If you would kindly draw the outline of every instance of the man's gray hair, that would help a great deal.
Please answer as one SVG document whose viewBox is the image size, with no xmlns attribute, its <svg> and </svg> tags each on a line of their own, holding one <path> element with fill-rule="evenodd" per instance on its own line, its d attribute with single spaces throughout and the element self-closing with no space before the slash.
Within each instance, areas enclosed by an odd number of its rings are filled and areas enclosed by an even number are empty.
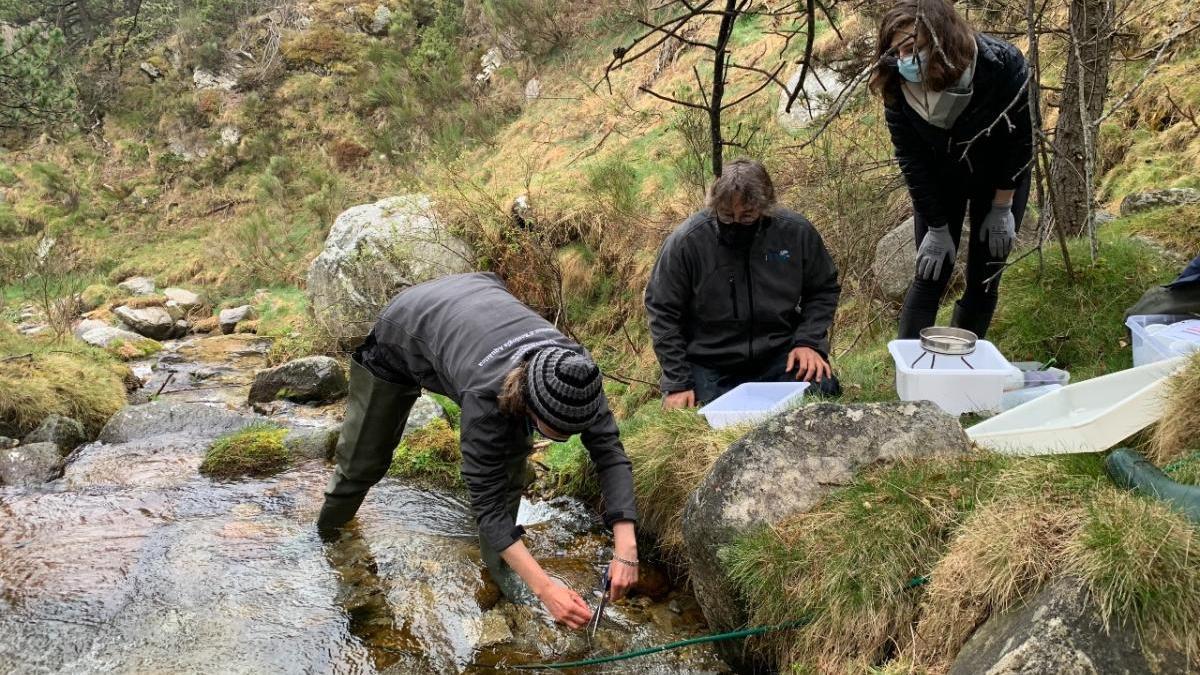
<svg viewBox="0 0 1200 675">
<path fill-rule="evenodd" d="M 740 158 L 725 165 L 721 176 L 716 179 L 708 191 L 707 206 L 714 210 L 732 208 L 735 196 L 739 196 L 745 206 L 753 207 L 765 214 L 770 211 L 776 202 L 775 191 L 770 177 L 764 165 L 756 160 Z"/>
</svg>

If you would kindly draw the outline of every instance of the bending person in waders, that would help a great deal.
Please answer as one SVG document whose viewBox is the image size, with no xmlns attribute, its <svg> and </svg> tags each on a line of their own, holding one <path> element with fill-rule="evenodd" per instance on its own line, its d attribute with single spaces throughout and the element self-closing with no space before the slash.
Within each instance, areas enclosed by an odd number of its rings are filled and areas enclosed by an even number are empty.
<svg viewBox="0 0 1200 675">
<path fill-rule="evenodd" d="M 393 299 L 363 344 L 353 354 L 350 373 L 350 401 L 336 451 L 336 471 L 328 486 L 317 526 L 327 539 L 353 518 L 370 488 L 385 476 L 411 408 L 423 388 L 452 398 L 461 406 L 461 469 L 479 531 L 482 558 L 506 597 L 520 603 L 532 591 L 557 621 L 577 629 L 587 624 L 592 610 L 576 592 L 550 579 L 520 539 L 524 529 L 515 523 L 523 488 L 528 484 L 527 460 L 535 432 L 560 443 L 579 433 L 598 474 L 605 507 L 604 520 L 614 533 L 614 554 L 609 566 L 612 600 L 622 597 L 638 578 L 632 472 L 603 392 L 601 372 L 584 349 L 511 295 L 496 274 L 475 273 L 450 276 L 408 288 Z"/>
</svg>

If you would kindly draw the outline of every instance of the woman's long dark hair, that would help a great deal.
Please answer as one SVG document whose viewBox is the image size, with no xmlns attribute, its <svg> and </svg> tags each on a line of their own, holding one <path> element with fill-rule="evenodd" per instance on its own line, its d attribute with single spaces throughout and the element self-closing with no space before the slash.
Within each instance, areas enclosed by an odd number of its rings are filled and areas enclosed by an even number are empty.
<svg viewBox="0 0 1200 675">
<path fill-rule="evenodd" d="M 918 45 L 928 50 L 929 63 L 923 64 L 922 86 L 931 91 L 941 91 L 957 82 L 972 61 L 974 51 L 975 32 L 957 12 L 950 0 L 899 0 L 885 13 L 880 21 L 877 41 L 876 66 L 869 83 L 870 90 L 890 104 L 895 102 L 899 74 L 895 66 L 895 53 L 890 49 L 896 33 L 915 33 L 914 51 Z"/>
</svg>

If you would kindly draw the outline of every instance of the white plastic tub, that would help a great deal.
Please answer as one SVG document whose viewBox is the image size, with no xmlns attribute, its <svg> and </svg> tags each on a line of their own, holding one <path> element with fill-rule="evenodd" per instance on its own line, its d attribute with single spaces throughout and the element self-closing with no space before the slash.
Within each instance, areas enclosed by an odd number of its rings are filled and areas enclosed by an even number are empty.
<svg viewBox="0 0 1200 675">
<path fill-rule="evenodd" d="M 1175 324 L 1182 321 L 1198 318 L 1194 315 L 1132 315 L 1126 321 L 1126 326 L 1130 329 L 1133 363 L 1135 367 L 1187 354 L 1186 345 L 1175 344 L 1182 341 L 1168 338 L 1160 333 L 1156 335 L 1148 326 Z"/>
<path fill-rule="evenodd" d="M 930 400 L 950 414 L 958 414 L 999 410 L 1005 383 L 1012 376 L 1013 368 L 994 346 L 986 340 L 978 340 L 974 353 L 963 357 L 928 354 L 919 360 L 924 350 L 919 340 L 893 340 L 888 346 L 896 366 L 896 388 L 899 398 L 904 401 Z"/>
<path fill-rule="evenodd" d="M 810 382 L 752 382 L 739 385 L 702 408 L 698 411 L 713 428 L 720 428 L 736 424 L 759 421 L 800 402 Z"/>
<path fill-rule="evenodd" d="M 977 444 L 986 449 L 1006 454 L 1027 455 L 1098 452 L 1109 448 L 1158 420 L 1162 413 L 1163 386 L 1168 376 L 1187 362 L 1185 358 L 1174 358 L 1068 385 L 969 428 L 966 433 Z"/>
</svg>

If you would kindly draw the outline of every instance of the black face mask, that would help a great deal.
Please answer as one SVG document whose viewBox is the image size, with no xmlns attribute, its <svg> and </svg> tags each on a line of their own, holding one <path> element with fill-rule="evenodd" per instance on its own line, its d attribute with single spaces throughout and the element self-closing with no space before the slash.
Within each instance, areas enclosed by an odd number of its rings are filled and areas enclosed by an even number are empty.
<svg viewBox="0 0 1200 675">
<path fill-rule="evenodd" d="M 762 218 L 760 218 L 750 224 L 727 223 L 717 220 L 719 239 L 723 244 L 739 249 L 749 247 L 759 230 Z"/>
</svg>

